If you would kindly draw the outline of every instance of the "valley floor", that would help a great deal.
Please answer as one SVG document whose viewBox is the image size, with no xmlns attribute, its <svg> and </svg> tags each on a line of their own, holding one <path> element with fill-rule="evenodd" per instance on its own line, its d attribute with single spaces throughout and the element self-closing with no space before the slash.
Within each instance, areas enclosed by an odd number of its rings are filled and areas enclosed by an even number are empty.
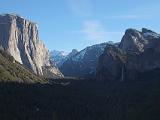
<svg viewBox="0 0 160 120">
<path fill-rule="evenodd" d="M 52 85 L 50 84 L 29 84 L 7 83 L 0 83 L 0 120 L 160 120 L 160 113 L 160 82 L 158 78 L 153 80 L 143 81 L 117 82 L 99 82 L 95 80 L 58 80 L 54 81 Z M 57 85 L 57 81 L 59 82 Z M 64 83 L 68 83 L 67 85 Z"/>
</svg>

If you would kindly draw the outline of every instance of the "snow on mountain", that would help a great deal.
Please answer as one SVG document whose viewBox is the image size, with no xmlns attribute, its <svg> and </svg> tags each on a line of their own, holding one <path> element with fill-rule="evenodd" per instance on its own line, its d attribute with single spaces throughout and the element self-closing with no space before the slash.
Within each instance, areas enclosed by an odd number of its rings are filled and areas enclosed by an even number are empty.
<svg viewBox="0 0 160 120">
<path fill-rule="evenodd" d="M 160 38 L 160 34 L 158 34 L 155 32 L 151 30 L 145 29 L 147 28 L 142 28 L 142 31 L 143 37 L 149 39 L 149 38 L 153 38 L 157 39 Z"/>
<path fill-rule="evenodd" d="M 70 53 L 64 51 L 60 51 L 55 50 L 51 51 L 51 54 L 54 56 L 66 56 Z"/>
<path fill-rule="evenodd" d="M 62 62 L 64 62 L 66 57 L 68 54 L 68 52 L 62 51 L 61 51 L 54 50 L 50 52 L 50 58 L 53 64 L 54 64 L 58 67 L 64 63 Z"/>
<path fill-rule="evenodd" d="M 152 37 L 153 38 L 158 38 L 156 39 L 160 38 L 160 35 L 158 34 L 153 33 L 149 32 L 145 33 L 143 33 L 144 38 Z"/>
<path fill-rule="evenodd" d="M 62 67 L 61 66 L 65 61 L 73 56 L 78 53 L 78 50 L 74 49 L 69 53 L 64 51 L 60 51 L 54 50 L 50 52 L 50 58 L 53 64 L 54 64 L 58 67 Z"/>
<path fill-rule="evenodd" d="M 98 44 L 87 47 L 76 54 L 69 59 L 65 61 L 61 67 L 60 68 L 61 72 L 65 75 L 67 76 L 82 77 L 87 76 L 91 74 L 94 74 L 95 73 L 98 60 L 99 57 L 103 52 L 107 44 L 108 43 L 100 43 L 102 44 Z"/>
<path fill-rule="evenodd" d="M 83 50 L 78 54 L 73 57 L 74 58 L 70 58 L 74 61 L 78 61 L 83 59 L 86 52 L 86 49 Z"/>
</svg>

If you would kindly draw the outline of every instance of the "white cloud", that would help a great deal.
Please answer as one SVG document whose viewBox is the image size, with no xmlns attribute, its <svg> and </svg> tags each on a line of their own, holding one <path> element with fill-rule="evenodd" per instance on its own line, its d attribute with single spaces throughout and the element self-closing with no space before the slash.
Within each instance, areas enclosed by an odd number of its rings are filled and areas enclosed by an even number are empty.
<svg viewBox="0 0 160 120">
<path fill-rule="evenodd" d="M 98 41 L 104 40 L 108 37 L 107 36 L 105 29 L 104 29 L 102 24 L 100 22 L 96 21 L 87 21 L 85 22 L 83 28 L 84 26 L 83 31 L 85 35 L 86 33 L 87 38 L 91 40 Z"/>
<path fill-rule="evenodd" d="M 74 33 L 78 33 L 82 34 L 87 38 L 85 39 L 90 40 L 95 43 L 99 43 L 104 42 L 111 41 L 112 36 L 118 35 L 122 35 L 124 33 L 120 32 L 115 32 L 107 31 L 103 25 L 100 21 L 86 21 L 83 23 L 83 27 L 82 30 L 76 31 L 74 31 Z"/>
</svg>

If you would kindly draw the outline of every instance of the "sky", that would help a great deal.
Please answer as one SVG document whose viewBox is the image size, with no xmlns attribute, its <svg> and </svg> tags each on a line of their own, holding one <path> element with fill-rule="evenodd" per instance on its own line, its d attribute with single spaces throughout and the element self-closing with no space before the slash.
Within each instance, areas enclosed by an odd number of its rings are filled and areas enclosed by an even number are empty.
<svg viewBox="0 0 160 120">
<path fill-rule="evenodd" d="M 104 42 L 112 41 L 115 42 L 119 42 L 124 34 L 126 29 L 130 28 L 134 28 L 140 30 L 144 27 L 151 29 L 159 33 L 160 31 L 160 0 L 0 0 L 0 14 L 9 13 L 15 13 L 38 24 L 39 31 L 39 35 L 41 40 L 45 43 L 46 47 L 50 50 L 57 50 L 70 52 L 74 48 L 80 50 L 88 46 Z"/>
</svg>

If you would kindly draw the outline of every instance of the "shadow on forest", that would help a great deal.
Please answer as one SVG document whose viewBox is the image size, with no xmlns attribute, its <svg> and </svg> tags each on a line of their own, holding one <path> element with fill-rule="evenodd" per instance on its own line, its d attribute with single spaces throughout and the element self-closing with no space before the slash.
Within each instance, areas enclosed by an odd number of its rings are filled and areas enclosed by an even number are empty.
<svg viewBox="0 0 160 120">
<path fill-rule="evenodd" d="M 71 82 L 67 85 L 51 84 L 30 84 L 8 83 L 0 83 L 0 120 L 62 120 L 160 120 L 159 110 L 160 112 L 160 81 L 159 77 L 154 77 L 159 75 L 159 73 L 156 73 L 148 75 L 148 73 L 145 73 L 145 78 L 140 80 L 119 82 L 100 82 L 93 80 L 68 80 L 64 81 Z M 55 80 L 60 82 L 64 80 Z"/>
</svg>

